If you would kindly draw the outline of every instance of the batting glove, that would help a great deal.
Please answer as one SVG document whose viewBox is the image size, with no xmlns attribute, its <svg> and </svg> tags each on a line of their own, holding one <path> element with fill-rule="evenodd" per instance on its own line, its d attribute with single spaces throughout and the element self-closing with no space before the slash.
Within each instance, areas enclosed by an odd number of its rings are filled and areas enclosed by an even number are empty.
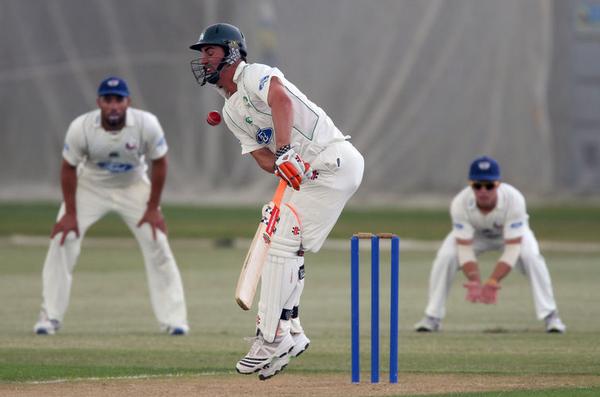
<svg viewBox="0 0 600 397">
<path fill-rule="evenodd" d="M 480 301 L 485 304 L 497 304 L 497 292 L 501 287 L 498 282 L 494 279 L 488 279 L 484 284 L 481 291 L 481 297 Z"/>
<path fill-rule="evenodd" d="M 276 154 L 277 158 L 275 162 L 275 175 L 285 180 L 287 184 L 296 190 L 300 190 L 300 186 L 305 179 L 309 177 L 312 171 L 309 164 L 303 161 L 299 155 L 288 145 L 285 145 L 279 149 Z"/>
<path fill-rule="evenodd" d="M 468 302 L 476 303 L 481 300 L 482 287 L 479 280 L 475 280 L 473 281 L 469 281 L 463 284 L 463 288 L 464 286 L 467 290 L 467 292 L 465 298 Z"/>
</svg>

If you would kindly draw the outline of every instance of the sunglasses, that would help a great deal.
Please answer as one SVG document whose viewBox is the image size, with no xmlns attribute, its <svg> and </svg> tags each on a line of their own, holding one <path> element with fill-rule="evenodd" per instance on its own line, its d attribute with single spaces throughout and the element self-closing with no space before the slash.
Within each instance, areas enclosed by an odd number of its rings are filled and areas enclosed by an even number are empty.
<svg viewBox="0 0 600 397">
<path fill-rule="evenodd" d="M 494 182 L 488 181 L 477 181 L 469 183 L 474 190 L 480 190 L 484 188 L 489 191 L 490 191 L 497 187 L 498 183 L 495 181 Z"/>
</svg>

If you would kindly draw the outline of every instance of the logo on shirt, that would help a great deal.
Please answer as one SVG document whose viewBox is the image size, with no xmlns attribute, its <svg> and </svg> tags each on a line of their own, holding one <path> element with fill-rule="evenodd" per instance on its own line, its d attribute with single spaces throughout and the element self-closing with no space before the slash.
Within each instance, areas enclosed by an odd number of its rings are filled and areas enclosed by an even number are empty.
<svg viewBox="0 0 600 397">
<path fill-rule="evenodd" d="M 110 172 L 114 174 L 127 172 L 133 169 L 134 167 L 133 165 L 128 163 L 106 162 L 98 162 L 97 165 L 100 168 Z"/>
<path fill-rule="evenodd" d="M 485 237 L 490 239 L 494 239 L 498 238 L 502 236 L 502 233 L 497 231 L 493 229 L 486 228 L 481 231 L 481 234 Z"/>
<path fill-rule="evenodd" d="M 265 85 L 268 81 L 270 76 L 267 75 L 267 76 L 262 77 L 259 82 L 259 91 L 263 89 Z"/>
<path fill-rule="evenodd" d="M 65 151 L 69 151 L 70 149 L 69 145 L 66 143 L 65 143 L 63 147 L 64 152 Z"/>
<path fill-rule="evenodd" d="M 453 225 L 455 229 L 456 229 L 460 230 L 464 228 L 464 225 L 459 223 L 454 223 Z"/>
<path fill-rule="evenodd" d="M 269 144 L 271 141 L 273 134 L 273 129 L 271 128 L 261 128 L 263 129 L 259 129 L 256 133 L 256 142 L 260 144 Z"/>
<path fill-rule="evenodd" d="M 125 148 L 128 150 L 133 150 L 137 149 L 137 142 L 133 139 L 125 143 Z"/>
<path fill-rule="evenodd" d="M 521 227 L 523 224 L 522 220 L 517 222 L 513 222 L 515 223 L 510 224 L 510 228 L 516 229 L 517 228 Z"/>
<path fill-rule="evenodd" d="M 162 136 L 156 145 L 156 147 L 159 147 L 167 143 L 166 142 L 166 141 L 164 136 Z"/>
</svg>

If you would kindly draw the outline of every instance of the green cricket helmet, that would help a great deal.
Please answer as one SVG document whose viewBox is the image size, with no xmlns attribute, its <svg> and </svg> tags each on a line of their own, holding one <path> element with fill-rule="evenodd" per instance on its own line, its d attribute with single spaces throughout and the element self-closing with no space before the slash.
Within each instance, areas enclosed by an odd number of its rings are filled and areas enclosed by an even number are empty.
<svg viewBox="0 0 600 397">
<path fill-rule="evenodd" d="M 247 56 L 247 49 L 244 35 L 238 27 L 225 23 L 218 23 L 209 26 L 201 33 L 196 43 L 190 46 L 190 49 L 200 51 L 204 47 L 210 45 L 220 46 L 224 49 L 225 55 L 215 71 L 209 72 L 206 67 L 198 59 L 191 61 L 192 71 L 198 83 L 203 85 L 207 82 L 214 85 L 219 79 L 220 72 L 225 65 L 230 65 Z"/>
</svg>

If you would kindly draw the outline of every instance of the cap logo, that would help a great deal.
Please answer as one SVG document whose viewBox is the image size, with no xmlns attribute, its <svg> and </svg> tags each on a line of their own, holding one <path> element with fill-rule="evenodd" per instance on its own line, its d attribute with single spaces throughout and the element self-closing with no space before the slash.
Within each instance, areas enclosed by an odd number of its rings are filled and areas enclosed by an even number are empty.
<svg viewBox="0 0 600 397">
<path fill-rule="evenodd" d="M 233 40 L 228 40 L 226 42 L 230 48 L 232 48 L 239 49 L 240 47 L 239 43 L 237 41 Z"/>
<path fill-rule="evenodd" d="M 483 161 L 478 163 L 478 166 L 480 170 L 486 170 L 490 169 L 491 165 L 490 162 L 486 161 Z"/>
<path fill-rule="evenodd" d="M 119 84 L 119 80 L 115 79 L 111 79 L 113 80 L 109 80 L 106 84 L 110 87 L 114 87 L 113 88 L 118 86 Z"/>
<path fill-rule="evenodd" d="M 202 32 L 198 40 L 199 41 L 203 40 L 204 38 L 204 32 Z"/>
</svg>

